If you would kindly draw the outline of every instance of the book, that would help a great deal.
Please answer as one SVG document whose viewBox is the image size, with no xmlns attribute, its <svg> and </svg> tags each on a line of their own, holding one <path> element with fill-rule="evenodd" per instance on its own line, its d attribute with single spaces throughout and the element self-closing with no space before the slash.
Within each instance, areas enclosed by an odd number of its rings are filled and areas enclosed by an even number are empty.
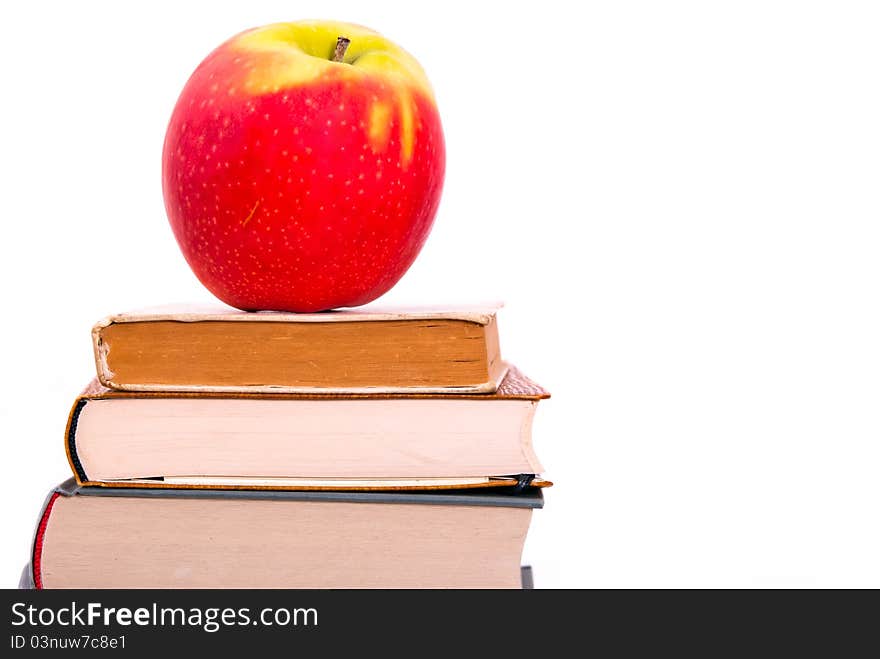
<svg viewBox="0 0 880 659">
<path fill-rule="evenodd" d="M 251 394 L 139 392 L 112 391 L 94 381 L 73 404 L 66 432 L 67 455 L 77 480 L 82 485 L 125 487 L 224 487 L 228 488 L 389 490 L 506 487 L 522 489 L 524 476 L 529 486 L 546 486 L 550 482 L 532 477 L 544 471 L 532 448 L 531 427 L 537 403 L 550 394 L 512 366 L 495 394 Z"/>
<path fill-rule="evenodd" d="M 168 307 L 156 310 L 115 315 L 95 324 L 92 333 L 98 380 L 107 388 L 129 391 L 237 392 L 454 392 L 471 393 L 495 391 L 507 368 L 500 354 L 496 316 L 497 308 L 401 309 L 364 308 L 309 314 Z"/>
<path fill-rule="evenodd" d="M 80 487 L 71 478 L 48 496 L 35 534 L 30 565 L 35 588 L 522 588 L 521 554 L 533 510 L 544 505 L 540 489 L 518 496 L 484 492 L 384 493 L 124 489 Z"/>
</svg>

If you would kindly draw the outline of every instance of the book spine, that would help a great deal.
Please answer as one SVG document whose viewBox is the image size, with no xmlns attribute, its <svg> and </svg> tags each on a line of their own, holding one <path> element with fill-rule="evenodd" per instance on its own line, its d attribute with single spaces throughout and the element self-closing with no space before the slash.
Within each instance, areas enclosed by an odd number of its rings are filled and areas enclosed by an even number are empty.
<svg viewBox="0 0 880 659">
<path fill-rule="evenodd" d="M 100 383 L 104 386 L 112 388 L 112 373 L 109 369 L 107 362 L 107 349 L 103 341 L 103 329 L 113 323 L 112 318 L 106 318 L 95 325 L 92 330 L 92 337 L 93 351 L 97 376 Z"/>
<path fill-rule="evenodd" d="M 71 410 L 68 420 L 65 437 L 65 449 L 69 464 L 74 475 L 78 483 L 82 483 L 89 482 L 76 450 L 76 434 L 79 418 L 88 401 L 87 398 L 81 397 L 76 400 Z"/>
<path fill-rule="evenodd" d="M 45 533 L 53 506 L 61 493 L 56 490 L 50 494 L 43 508 L 34 538 L 31 560 L 31 569 L 33 577 L 34 588 L 38 590 L 43 589 L 42 574 L 42 552 Z"/>
</svg>

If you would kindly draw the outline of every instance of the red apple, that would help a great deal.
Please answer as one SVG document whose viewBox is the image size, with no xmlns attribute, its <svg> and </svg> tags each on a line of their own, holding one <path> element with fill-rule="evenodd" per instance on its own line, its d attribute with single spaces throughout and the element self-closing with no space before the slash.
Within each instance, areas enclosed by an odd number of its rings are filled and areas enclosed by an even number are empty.
<svg viewBox="0 0 880 659">
<path fill-rule="evenodd" d="M 200 281 L 221 300 L 240 309 L 307 312 L 364 304 L 387 292 L 409 268 L 427 238 L 439 204 L 445 169 L 445 147 L 440 119 L 429 82 L 415 58 L 374 31 L 350 24 L 318 21 L 275 24 L 243 32 L 218 47 L 197 67 L 180 95 L 167 129 L 163 157 L 163 192 L 169 221 L 185 258 Z"/>
</svg>

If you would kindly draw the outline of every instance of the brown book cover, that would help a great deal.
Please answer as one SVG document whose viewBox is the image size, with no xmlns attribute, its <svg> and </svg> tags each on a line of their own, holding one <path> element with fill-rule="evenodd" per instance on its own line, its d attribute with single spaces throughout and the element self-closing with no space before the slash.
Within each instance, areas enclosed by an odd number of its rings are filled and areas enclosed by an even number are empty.
<svg viewBox="0 0 880 659">
<path fill-rule="evenodd" d="M 485 393 L 495 391 L 507 369 L 500 353 L 496 318 L 498 306 L 394 309 L 367 306 L 359 309 L 306 314 L 170 307 L 111 316 L 94 325 L 92 335 L 98 380 L 107 388 L 130 391 L 306 393 L 333 391 L 343 393 Z"/>
<path fill-rule="evenodd" d="M 503 488 L 514 491 L 551 485 L 539 476 L 542 468 L 531 446 L 531 423 L 538 402 L 550 394 L 512 366 L 496 392 L 488 394 L 297 393 L 129 392 L 110 390 L 94 380 L 73 404 L 66 432 L 66 452 L 78 484 L 109 487 L 313 490 L 440 490 L 464 488 Z"/>
</svg>

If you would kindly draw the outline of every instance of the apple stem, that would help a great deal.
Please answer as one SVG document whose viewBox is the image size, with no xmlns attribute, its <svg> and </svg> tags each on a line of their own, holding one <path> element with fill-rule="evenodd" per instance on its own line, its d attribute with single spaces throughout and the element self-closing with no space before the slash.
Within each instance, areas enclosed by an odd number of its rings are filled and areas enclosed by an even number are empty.
<svg viewBox="0 0 880 659">
<path fill-rule="evenodd" d="M 345 54 L 348 48 L 351 40 L 343 36 L 339 36 L 336 44 L 334 53 L 331 61 L 336 62 L 342 62 Z"/>
</svg>

